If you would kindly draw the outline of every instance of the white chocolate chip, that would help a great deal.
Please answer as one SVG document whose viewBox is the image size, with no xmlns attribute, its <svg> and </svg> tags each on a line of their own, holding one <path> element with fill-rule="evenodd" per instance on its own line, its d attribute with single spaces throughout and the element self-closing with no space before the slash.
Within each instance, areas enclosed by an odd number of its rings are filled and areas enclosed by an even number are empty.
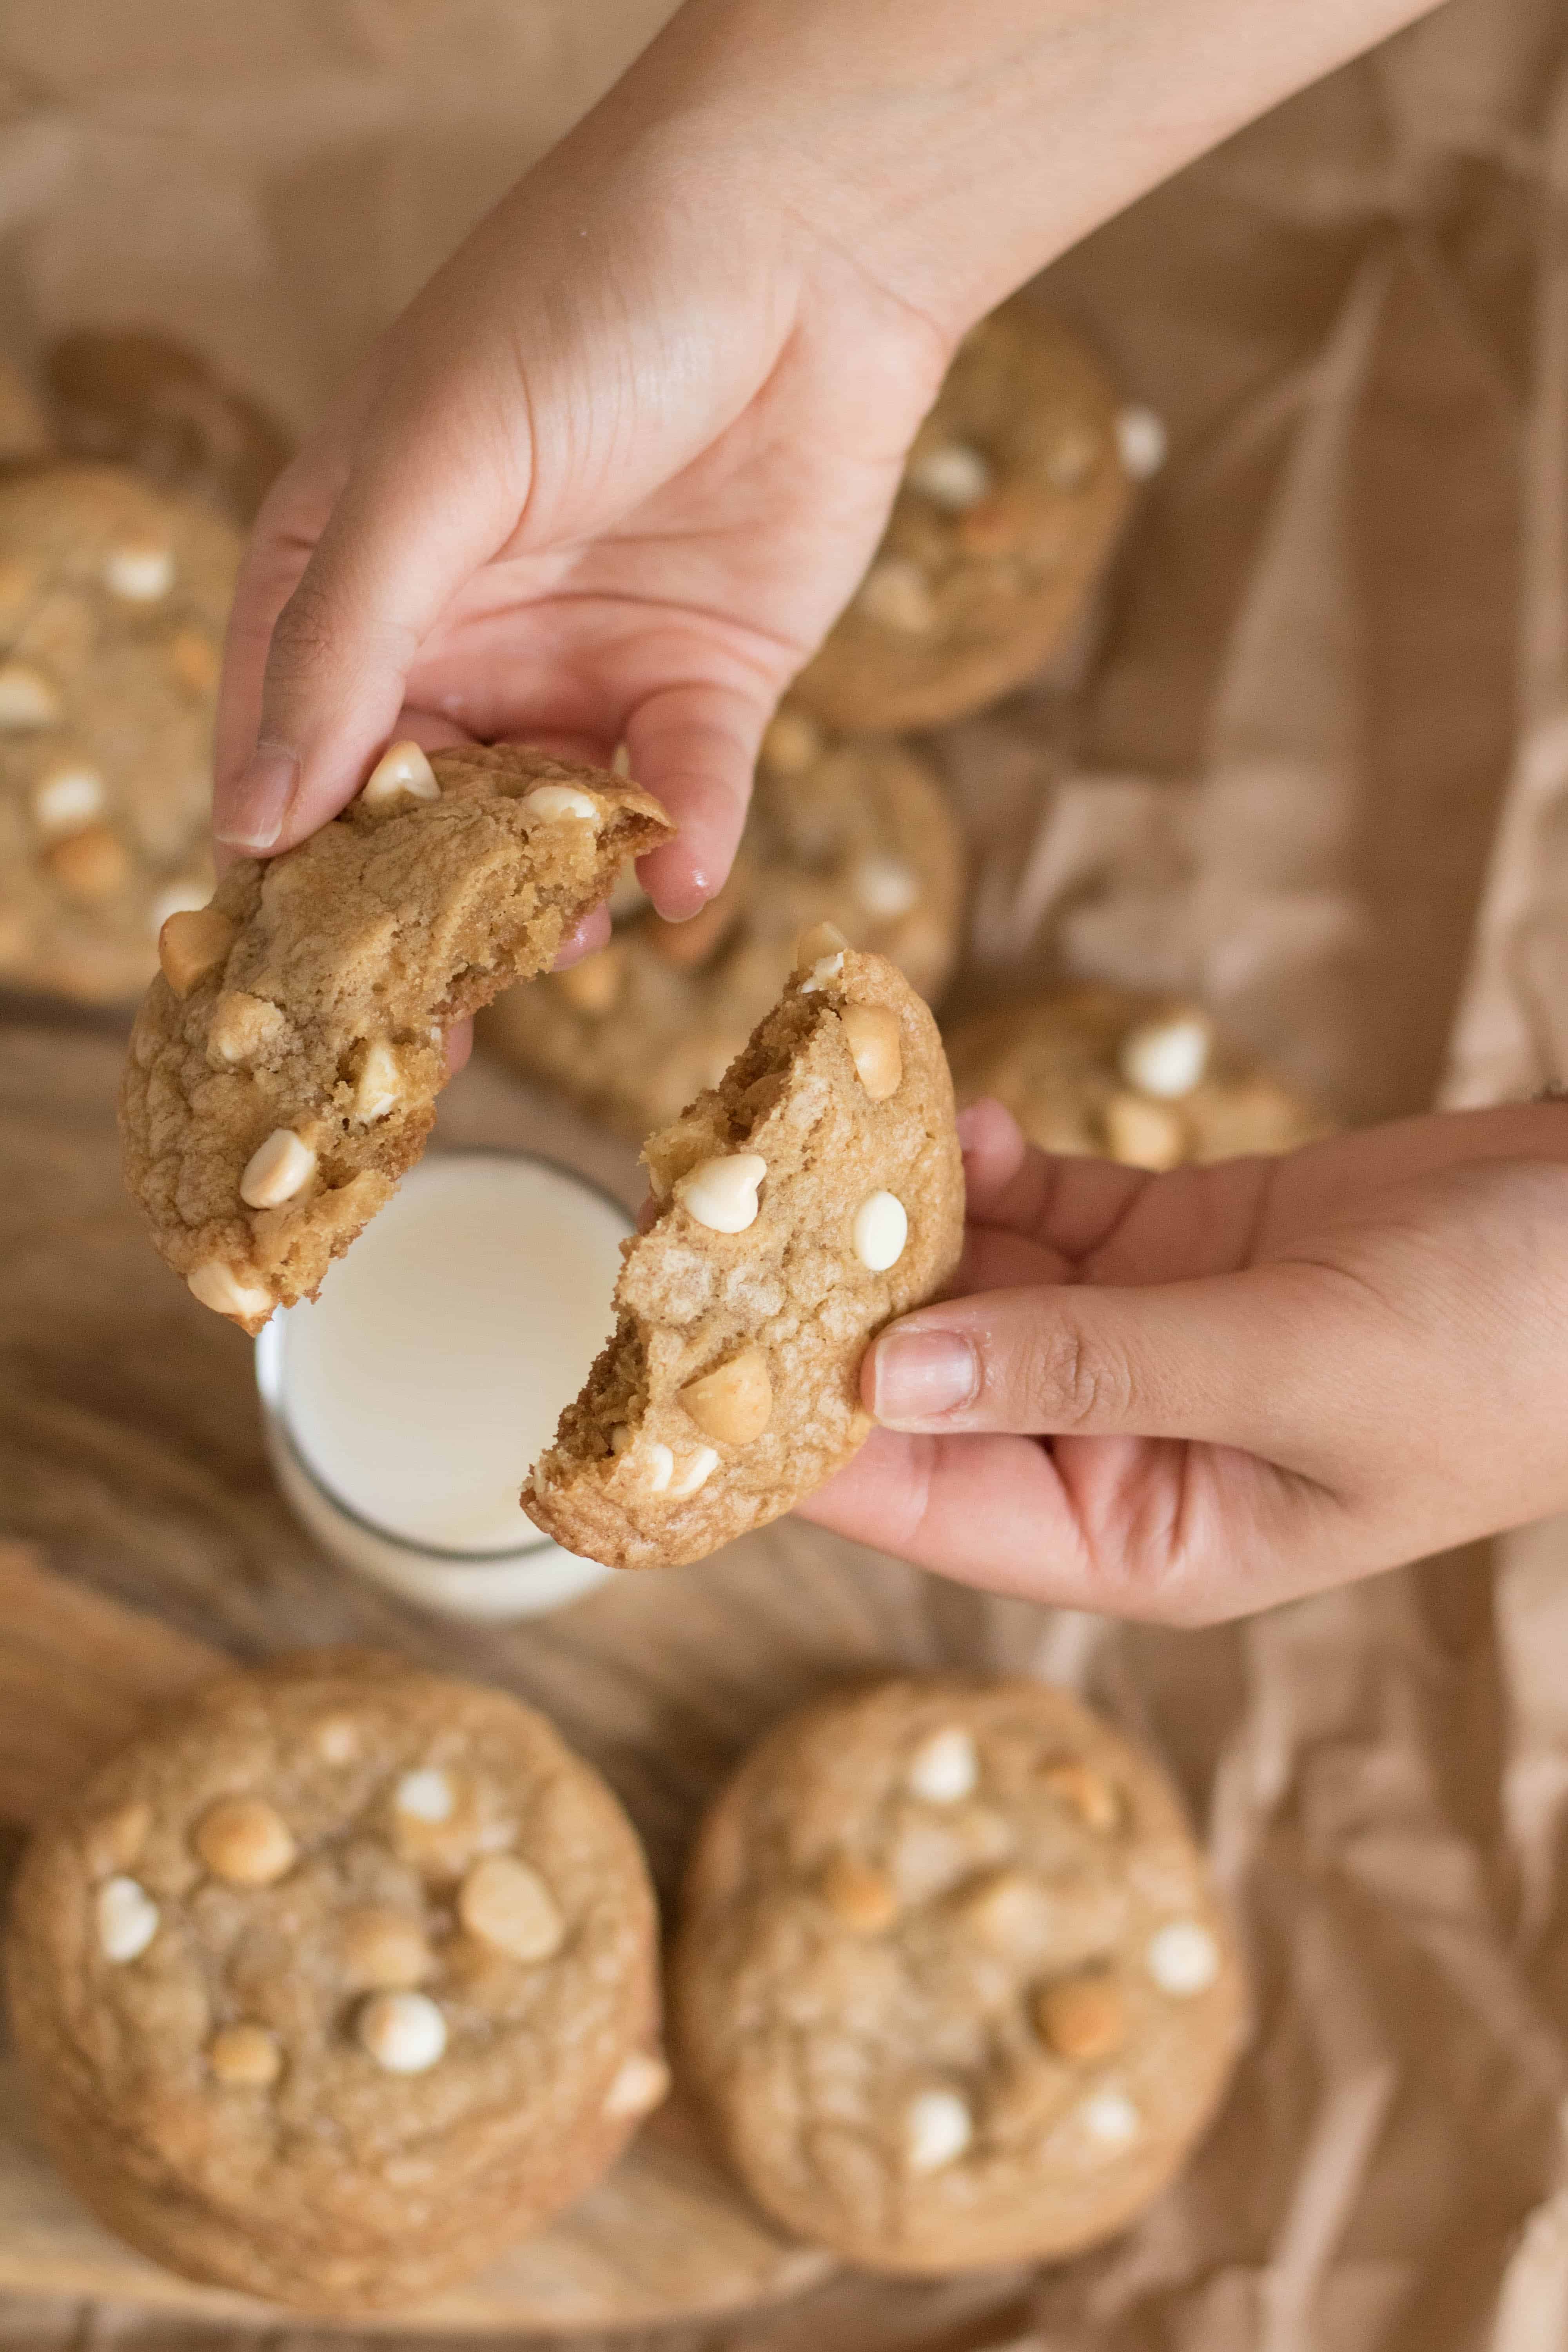
<svg viewBox="0 0 1568 2352">
<path fill-rule="evenodd" d="M 1208 1065 L 1213 1037 L 1208 1023 L 1200 1013 L 1179 1013 L 1170 1017 L 1140 1023 L 1128 1031 L 1121 1042 L 1119 1055 L 1121 1073 L 1131 1086 L 1161 1100 L 1177 1100 L 1188 1095 L 1201 1083 Z"/>
<path fill-rule="evenodd" d="M 362 2045 L 379 2066 L 391 2073 L 406 2074 L 423 2073 L 438 2062 L 447 2047 L 447 2026 L 442 2011 L 428 1996 L 410 1990 L 378 1992 L 366 2000 L 358 2014 L 357 2032 Z"/>
<path fill-rule="evenodd" d="M 898 1012 L 888 1006 L 853 1003 L 844 1005 L 840 1016 L 843 1034 L 859 1079 L 868 1097 L 874 1101 L 887 1100 L 900 1089 L 902 1075 L 902 1047 Z"/>
<path fill-rule="evenodd" d="M 1201 1921 L 1187 1919 L 1169 1922 L 1155 1932 L 1146 1948 L 1145 1959 L 1149 1974 L 1160 1990 L 1174 1999 L 1193 1998 L 1210 1989 L 1218 1977 L 1221 1962 L 1219 1948 L 1215 1936 Z"/>
<path fill-rule="evenodd" d="M 353 1103 L 354 1118 L 367 1124 L 378 1120 L 395 1109 L 402 1097 L 403 1087 L 398 1063 L 393 1049 L 384 1041 L 373 1041 L 365 1051 L 355 1083 Z"/>
<path fill-rule="evenodd" d="M 658 2053 L 638 2052 L 626 2056 L 611 2083 L 602 2105 L 605 2117 L 622 2118 L 644 2116 L 663 2101 L 671 2087 L 670 2069 Z"/>
<path fill-rule="evenodd" d="M 529 1864 L 510 1853 L 488 1854 L 468 1872 L 458 1892 L 457 1908 L 463 1927 L 480 1940 L 522 1962 L 536 1962 L 552 1956 L 564 1941 L 565 1923 L 547 1885 Z"/>
<path fill-rule="evenodd" d="M 901 1257 L 907 1242 L 909 1224 L 907 1212 L 894 1194 L 883 1190 L 869 1194 L 857 1210 L 852 1225 L 852 1240 L 857 1258 L 870 1272 L 889 1270 Z"/>
<path fill-rule="evenodd" d="M 216 1313 L 246 1318 L 268 1315 L 275 1303 L 271 1293 L 264 1285 L 244 1282 L 226 1262 L 214 1259 L 197 1265 L 186 1277 L 187 1286 L 198 1302 Z"/>
<path fill-rule="evenodd" d="M 374 767 L 360 794 L 364 806 L 373 810 L 387 810 L 405 800 L 432 802 L 440 798 L 440 785 L 424 749 L 409 740 L 394 743 Z"/>
<path fill-rule="evenodd" d="M 889 557 L 871 567 L 854 601 L 865 616 L 887 628 L 904 635 L 922 635 L 933 628 L 938 612 L 929 582 L 921 568 L 908 558 Z"/>
<path fill-rule="evenodd" d="M 1115 420 L 1115 434 L 1122 468 L 1129 478 L 1137 481 L 1148 479 L 1161 469 L 1167 455 L 1168 438 L 1163 420 L 1154 410 L 1140 403 L 1122 406 Z"/>
<path fill-rule="evenodd" d="M 758 1189 L 766 1173 L 766 1160 L 755 1153 L 742 1152 L 713 1157 L 700 1162 L 673 1183 L 673 1193 L 695 1221 L 708 1229 L 728 1234 L 742 1233 L 753 1223 L 759 1212 Z"/>
<path fill-rule="evenodd" d="M 96 1921 L 100 1948 L 104 1958 L 115 1964 L 124 1964 L 140 1956 L 153 1941 L 161 1921 L 157 1905 L 135 1879 L 118 1875 L 106 1880 L 96 1894 Z"/>
<path fill-rule="evenodd" d="M 209 896 L 208 885 L 199 876 L 177 877 L 159 889 L 151 902 L 148 919 L 150 931 L 156 938 L 172 916 L 204 910 Z"/>
<path fill-rule="evenodd" d="M 927 2174 L 945 2168 L 963 2154 L 973 2140 L 973 2120 L 966 2102 L 952 2089 L 938 2088 L 921 2092 L 910 2100 L 904 2116 L 904 2156 L 909 2171 Z"/>
<path fill-rule="evenodd" d="M 915 491 L 947 512 L 964 512 L 988 495 L 993 484 L 992 469 L 982 454 L 968 443 L 953 441 L 942 443 L 914 457 L 907 470 L 907 482 Z"/>
<path fill-rule="evenodd" d="M 908 1773 L 908 1785 L 912 1794 L 933 1805 L 959 1802 L 973 1793 L 979 1778 L 978 1756 L 971 1735 L 960 1726 L 950 1726 L 931 1734 L 912 1754 Z"/>
<path fill-rule="evenodd" d="M 669 1446 L 658 1441 L 641 1440 L 629 1425 L 623 1423 L 611 1431 L 611 1449 L 616 1457 L 629 1458 L 629 1466 L 643 1486 L 649 1492 L 661 1493 L 669 1487 L 674 1470 L 674 1455 Z"/>
<path fill-rule="evenodd" d="M 534 788 L 523 796 L 520 804 L 525 820 L 530 824 L 568 819 L 591 823 L 596 831 L 601 822 L 601 806 L 591 794 L 578 788 L 548 782 Z"/>
<path fill-rule="evenodd" d="M 701 1488 L 718 1465 L 720 1457 L 716 1450 L 705 1445 L 685 1458 L 679 1472 L 668 1483 L 668 1491 L 671 1499 L 686 1499 Z"/>
<path fill-rule="evenodd" d="M 1078 2112 L 1086 2131 L 1092 2139 L 1108 2147 L 1122 2147 L 1131 2143 L 1139 2135 L 1142 2122 L 1136 2107 L 1125 2092 L 1109 2086 L 1100 2089 L 1083 2101 Z"/>
<path fill-rule="evenodd" d="M 760 763 L 767 773 L 777 776 L 794 776 L 803 773 L 821 758 L 825 746 L 820 730 L 805 713 L 788 709 L 778 709 L 763 734 L 759 752 Z"/>
<path fill-rule="evenodd" d="M 905 860 L 889 852 L 869 852 L 856 864 L 850 884 L 864 911 L 876 920 L 892 920 L 910 911 L 920 898 L 920 877 Z"/>
<path fill-rule="evenodd" d="M 241 1795 L 219 1800 L 205 1812 L 193 1835 L 193 1844 L 208 1872 L 230 1885 L 269 1885 L 287 1874 L 297 1858 L 296 1842 L 280 1814 L 266 1800 Z"/>
<path fill-rule="evenodd" d="M 842 952 L 850 945 L 844 934 L 832 922 L 823 921 L 811 927 L 801 935 L 796 943 L 793 969 L 797 971 L 809 969 L 824 959 Z"/>
<path fill-rule="evenodd" d="M 247 1163 L 240 1182 L 240 1196 L 247 1205 L 259 1209 L 276 1207 L 297 1196 L 314 1174 L 318 1156 L 292 1129 L 279 1128 L 260 1144 Z"/>
<path fill-rule="evenodd" d="M 439 1824 L 451 1818 L 457 1800 L 448 1776 L 437 1768 L 422 1768 L 405 1774 L 397 1784 L 393 1801 L 397 1811 L 423 1822 Z"/>
<path fill-rule="evenodd" d="M 18 732 L 48 726 L 58 720 L 62 711 L 58 697 L 52 684 L 38 671 L 18 661 L 0 662 L 0 732 Z"/>
<path fill-rule="evenodd" d="M 31 802 L 33 817 L 40 832 L 47 835 L 68 834 L 100 816 L 106 803 L 103 779 L 99 770 L 86 764 L 64 764 L 54 768 L 34 786 Z"/>
<path fill-rule="evenodd" d="M 773 1389 L 765 1355 L 760 1347 L 745 1349 L 709 1372 L 686 1384 L 679 1392 L 683 1408 L 705 1435 L 722 1444 L 751 1444 L 766 1428 L 773 1411 Z"/>
<path fill-rule="evenodd" d="M 116 596 L 130 603 L 149 603 L 162 600 L 173 587 L 175 576 L 175 564 L 173 551 L 162 543 L 127 544 L 110 551 L 103 564 L 102 576 L 105 586 Z"/>
<path fill-rule="evenodd" d="M 215 2079 L 227 2087 L 265 2088 L 276 2081 L 282 2071 L 283 2054 L 275 2036 L 264 2026 L 248 2021 L 223 2027 L 215 2035 L 207 2050 L 208 2066 Z"/>
</svg>

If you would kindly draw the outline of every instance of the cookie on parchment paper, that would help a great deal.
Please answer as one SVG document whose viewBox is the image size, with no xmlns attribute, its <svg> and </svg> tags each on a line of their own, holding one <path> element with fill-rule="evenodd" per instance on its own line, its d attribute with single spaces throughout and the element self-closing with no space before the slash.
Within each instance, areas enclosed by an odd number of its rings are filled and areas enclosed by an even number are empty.
<svg viewBox="0 0 1568 2352">
<path fill-rule="evenodd" d="M 610 1790 L 538 1714 L 509 1696 L 369 1653 L 325 1652 L 227 1676 L 174 1711 L 96 1773 L 33 1839 L 17 1879 L 7 1933 L 7 1979 L 15 2040 L 44 2136 L 64 2175 L 101 2218 L 134 2245 L 184 2274 L 321 2311 L 366 2312 L 428 2295 L 529 2235 L 602 2174 L 668 2081 L 658 2048 L 657 1929 L 653 1896 L 638 1841 Z"/>
<path fill-rule="evenodd" d="M 1328 1125 L 1303 1098 L 1235 1045 L 1217 1036 L 1210 1017 L 1197 1005 L 1102 985 L 1062 989 L 955 1024 L 944 1038 L 959 1104 L 991 1096 L 1006 1105 L 1029 1139 L 1048 1152 L 1107 1157 L 1154 1171 L 1245 1155 L 1285 1152 L 1327 1131 Z"/>
<path fill-rule="evenodd" d="M 479 1024 L 480 1042 L 639 1140 L 718 1079 L 785 984 L 799 934 L 820 919 L 833 922 L 856 947 L 888 956 L 929 1002 L 938 1002 L 957 951 L 965 875 L 963 845 L 946 794 L 929 763 L 907 745 L 866 738 L 832 741 L 813 720 L 786 704 L 764 735 L 747 826 L 730 881 L 693 920 L 665 923 L 633 888 L 623 895 L 612 940 L 602 951 L 495 1003 Z"/>
<path fill-rule="evenodd" d="M 1124 410 L 1104 370 L 1074 333 L 1027 296 L 1019 296 L 979 323 L 961 345 L 932 410 L 918 433 L 883 539 L 864 580 L 821 648 L 790 688 L 793 700 L 830 727 L 893 731 L 937 726 L 974 711 L 1017 687 L 1070 642 L 1113 550 L 1138 472 L 1146 470 L 1148 412 Z M 1126 427 L 1133 417 L 1144 420 L 1144 440 Z"/>
<path fill-rule="evenodd" d="M 548 968 L 574 924 L 604 898 L 625 859 L 642 856 L 673 833 L 658 803 L 634 784 L 517 747 L 458 747 L 431 755 L 408 742 L 391 747 L 349 808 L 297 847 L 264 864 L 243 859 L 227 871 L 208 906 L 171 918 L 159 939 L 160 970 L 136 1018 L 121 1090 L 121 1128 L 126 1181 L 163 1256 L 202 1302 L 255 1334 L 276 1307 L 315 1294 L 331 1261 L 347 1248 L 422 1151 L 446 1073 L 445 1030 L 511 982 Z"/>
<path fill-rule="evenodd" d="M 956 1268 L 963 1234 L 963 1178 L 947 1069 L 930 1011 L 888 960 L 850 950 L 826 927 L 802 944 L 803 965 L 715 1090 L 705 1093 L 644 1150 L 658 1211 L 649 1230 L 629 1241 L 616 1296 L 616 1328 L 522 1492 L 524 1510 L 570 1550 L 622 1568 L 689 1563 L 786 1511 L 854 1455 L 871 1425 L 858 1400 L 859 1364 L 868 1339 L 884 1323 L 938 1295 Z"/>
<path fill-rule="evenodd" d="M 49 463 L 0 476 L 0 984 L 99 1003 L 132 1000 L 155 970 L 158 930 L 170 911 L 202 904 L 212 887 L 208 845 L 212 727 L 223 637 L 242 544 L 236 529 L 201 505 L 107 466 Z"/>
<path fill-rule="evenodd" d="M 931 2273 L 1069 2254 L 1117 2231 L 1167 2186 L 1216 2110 L 1242 2038 L 1247 2001 L 1237 1952 L 1173 1788 L 1159 1766 L 1069 1695 L 1037 1683 L 944 1676 L 898 1680 L 832 1696 L 787 1718 L 752 1752 L 707 1816 L 689 1866 L 669 1987 L 677 2065 L 705 2103 L 723 2146 L 758 2203 L 790 2229 L 874 2270 Z"/>
</svg>

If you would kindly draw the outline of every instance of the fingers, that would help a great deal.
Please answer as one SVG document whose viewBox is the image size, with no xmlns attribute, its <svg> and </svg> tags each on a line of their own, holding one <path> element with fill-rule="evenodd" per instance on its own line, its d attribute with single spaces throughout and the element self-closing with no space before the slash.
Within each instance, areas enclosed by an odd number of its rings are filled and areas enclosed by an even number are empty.
<svg viewBox="0 0 1568 2352">
<path fill-rule="evenodd" d="M 694 916 L 725 881 L 746 815 L 757 749 L 772 703 L 761 687 L 754 697 L 731 685 L 694 681 L 671 687 L 647 697 L 627 719 L 626 735 L 632 775 L 662 803 L 679 829 L 678 837 L 639 862 L 638 876 L 661 917 L 678 922 Z"/>
<path fill-rule="evenodd" d="M 514 468 L 486 457 L 493 444 L 473 421 L 440 413 L 431 419 L 370 431 L 308 559 L 260 646 L 268 600 L 287 581 L 286 548 L 273 540 L 247 588 L 230 656 L 236 667 L 228 754 L 214 808 L 216 836 L 231 847 L 267 855 L 303 838 L 343 806 L 395 728 L 408 672 L 420 646 L 461 583 L 490 555 L 514 525 L 521 500 Z M 245 747 L 239 723 L 247 698 L 255 699 L 255 741 Z M 247 685 L 260 655 L 259 695 Z"/>
<path fill-rule="evenodd" d="M 1252 1451 L 1310 1476 L 1323 1475 L 1338 1458 L 1347 1418 L 1354 1419 L 1357 1381 L 1383 1374 L 1394 1339 L 1373 1304 L 1301 1268 L 1272 1266 L 1202 1280 L 1121 1289 L 1072 1285 L 994 1291 L 926 1307 L 883 1332 L 868 1352 L 862 1371 L 862 1399 L 882 1424 L 905 1431 L 1194 1439 Z"/>
</svg>

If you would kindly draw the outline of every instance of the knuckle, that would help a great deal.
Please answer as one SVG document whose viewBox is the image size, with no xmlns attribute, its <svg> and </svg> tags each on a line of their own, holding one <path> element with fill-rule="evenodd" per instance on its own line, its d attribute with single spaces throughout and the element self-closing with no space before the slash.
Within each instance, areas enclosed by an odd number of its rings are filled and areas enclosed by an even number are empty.
<svg viewBox="0 0 1568 2352">
<path fill-rule="evenodd" d="M 1042 1431 L 1063 1433 L 1122 1423 L 1132 1402 L 1133 1383 L 1128 1361 L 1100 1334 L 1091 1333 L 1070 1306 L 1065 1313 L 1039 1318 L 1041 1328 L 1030 1332 L 1023 1344 L 1015 1381 L 1020 1402 L 1032 1416 L 1032 1425 Z"/>
</svg>

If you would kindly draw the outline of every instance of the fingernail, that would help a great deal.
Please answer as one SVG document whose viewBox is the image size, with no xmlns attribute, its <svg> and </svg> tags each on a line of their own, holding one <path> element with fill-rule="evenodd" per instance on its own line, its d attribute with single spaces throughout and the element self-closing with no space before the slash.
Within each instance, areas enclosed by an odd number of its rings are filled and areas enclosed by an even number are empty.
<svg viewBox="0 0 1568 2352">
<path fill-rule="evenodd" d="M 921 1425 L 970 1402 L 976 1392 L 978 1368 L 973 1351 L 967 1340 L 953 1331 L 937 1328 L 889 1330 L 875 1345 L 872 1360 L 872 1410 L 878 1421 L 890 1426 Z"/>
<path fill-rule="evenodd" d="M 300 761 L 295 754 L 279 746 L 258 747 L 235 791 L 229 814 L 216 835 L 219 841 L 242 849 L 266 851 L 278 841 L 299 782 Z"/>
</svg>

